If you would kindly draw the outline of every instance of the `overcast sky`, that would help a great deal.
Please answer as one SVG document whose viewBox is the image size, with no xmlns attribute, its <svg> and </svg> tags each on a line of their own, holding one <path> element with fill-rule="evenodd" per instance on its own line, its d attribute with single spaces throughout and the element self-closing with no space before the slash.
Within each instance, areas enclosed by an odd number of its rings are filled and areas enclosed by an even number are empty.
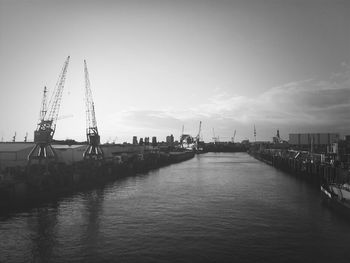
<svg viewBox="0 0 350 263">
<path fill-rule="evenodd" d="M 103 142 L 116 140 L 116 142 L 131 141 L 133 135 L 145 137 L 157 136 L 159 140 L 164 140 L 166 135 L 173 134 L 178 139 L 183 123 L 187 134 L 197 135 L 199 120 L 203 122 L 202 133 L 205 140 L 210 141 L 215 128 L 215 134 L 223 140 L 229 140 L 237 129 L 236 140 L 248 138 L 253 141 L 253 128 L 255 123 L 258 140 L 271 140 L 279 127 L 282 138 L 288 139 L 288 133 L 301 132 L 337 132 L 350 135 L 350 0 L 287 0 L 177 1 L 127 1 L 0 0 L 0 136 L 7 142 L 17 131 L 17 140 L 23 140 L 27 131 L 31 141 L 38 121 L 43 86 L 53 89 L 66 57 L 71 56 L 60 112 L 62 119 L 58 121 L 55 138 L 85 140 L 84 74 L 83 59 L 87 60 L 99 131 Z"/>
</svg>

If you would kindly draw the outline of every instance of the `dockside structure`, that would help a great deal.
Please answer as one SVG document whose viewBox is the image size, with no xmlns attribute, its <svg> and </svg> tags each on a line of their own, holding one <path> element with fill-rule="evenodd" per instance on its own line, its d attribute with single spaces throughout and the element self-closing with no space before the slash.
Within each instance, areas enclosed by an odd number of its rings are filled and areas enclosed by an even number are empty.
<svg viewBox="0 0 350 263">
<path fill-rule="evenodd" d="M 350 176 L 349 169 L 346 165 L 342 164 L 338 161 L 327 160 L 324 155 L 311 153 L 307 151 L 284 150 L 276 149 L 263 149 L 265 150 L 252 151 L 248 152 L 255 158 L 277 168 L 297 176 L 318 186 L 324 181 L 333 182 L 343 184 L 350 181 Z"/>
<path fill-rule="evenodd" d="M 0 171 L 0 211 L 7 208 L 12 208 L 29 204 L 35 205 L 40 202 L 46 201 L 67 194 L 86 189 L 95 187 L 120 178 L 146 172 L 152 169 L 187 160 L 194 156 L 194 152 L 188 151 L 174 151 L 174 148 L 169 151 L 161 151 L 156 147 L 137 146 L 129 147 L 122 145 L 108 145 L 102 146 L 106 155 L 104 159 L 99 161 L 91 160 L 83 160 L 82 153 L 85 149 L 85 145 L 75 145 L 74 147 L 66 148 L 64 146 L 55 148 L 61 157 L 65 156 L 65 162 L 61 161 L 49 163 L 48 167 L 37 164 L 33 164 L 29 166 L 18 166 L 6 167 Z M 67 158 L 79 158 L 81 160 L 67 161 Z M 25 148 L 30 150 L 30 146 Z"/>
</svg>

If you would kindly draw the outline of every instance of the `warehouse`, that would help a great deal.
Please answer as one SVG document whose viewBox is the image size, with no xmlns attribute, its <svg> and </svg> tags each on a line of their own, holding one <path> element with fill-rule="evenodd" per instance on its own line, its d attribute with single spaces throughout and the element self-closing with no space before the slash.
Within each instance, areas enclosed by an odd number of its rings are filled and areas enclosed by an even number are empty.
<svg viewBox="0 0 350 263">
<path fill-rule="evenodd" d="M 295 134 L 289 134 L 289 145 L 305 146 L 313 144 L 313 145 L 318 146 L 322 146 L 331 145 L 331 144 L 339 141 L 339 134 L 337 133 L 299 133 Z"/>
<path fill-rule="evenodd" d="M 0 170 L 1 170 L 7 167 L 24 166 L 26 165 L 27 161 L 27 157 L 31 150 L 34 146 L 35 145 L 34 143 L 16 142 L 15 143 L 11 142 L 1 142 L 0 145 Z"/>
<path fill-rule="evenodd" d="M 32 142 L 24 143 L 26 142 L 2 142 L 0 145 L 0 170 L 4 169 L 7 167 L 26 166 L 28 160 L 27 158 L 30 152 L 33 148 L 35 144 Z M 86 145 L 52 145 L 57 155 L 59 162 L 63 162 L 67 164 L 70 164 L 74 162 L 81 161 L 83 157 L 84 150 L 86 149 Z"/>
</svg>

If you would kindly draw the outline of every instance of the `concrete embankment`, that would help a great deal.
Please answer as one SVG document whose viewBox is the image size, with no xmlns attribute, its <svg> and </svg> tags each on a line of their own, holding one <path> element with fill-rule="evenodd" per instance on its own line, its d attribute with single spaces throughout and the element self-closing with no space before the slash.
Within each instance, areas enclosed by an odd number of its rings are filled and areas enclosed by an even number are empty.
<svg viewBox="0 0 350 263">
<path fill-rule="evenodd" d="M 91 189 L 98 186 L 102 186 L 108 182 L 115 180 L 122 177 L 134 175 L 138 173 L 143 173 L 160 167 L 190 159 L 194 156 L 194 152 L 170 152 L 168 153 L 152 153 L 144 155 L 141 157 L 136 155 L 123 162 L 116 162 L 115 160 L 103 161 L 82 161 L 71 164 L 57 163 L 51 163 L 47 168 L 42 165 L 32 165 L 26 169 L 19 167 L 13 167 L 2 172 L 0 183 L 0 211 L 4 209 L 30 205 L 35 206 L 36 204 L 68 194 L 87 189 Z"/>
</svg>

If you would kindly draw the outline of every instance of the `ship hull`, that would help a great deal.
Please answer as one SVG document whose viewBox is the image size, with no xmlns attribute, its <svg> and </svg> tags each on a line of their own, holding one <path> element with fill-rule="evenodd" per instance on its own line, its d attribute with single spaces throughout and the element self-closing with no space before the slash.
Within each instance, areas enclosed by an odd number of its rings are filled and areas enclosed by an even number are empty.
<svg viewBox="0 0 350 263">
<path fill-rule="evenodd" d="M 342 197 L 342 190 L 332 185 L 321 185 L 320 189 L 322 194 L 323 203 L 325 204 L 333 210 L 349 218 L 350 218 L 350 200 Z"/>
</svg>

